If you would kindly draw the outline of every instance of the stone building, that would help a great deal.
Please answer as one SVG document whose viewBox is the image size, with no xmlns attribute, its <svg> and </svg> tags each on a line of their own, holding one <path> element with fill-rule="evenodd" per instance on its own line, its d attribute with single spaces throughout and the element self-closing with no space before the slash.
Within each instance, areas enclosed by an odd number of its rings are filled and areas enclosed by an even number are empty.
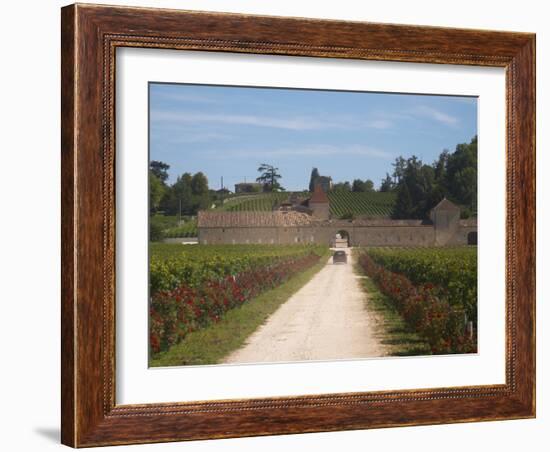
<svg viewBox="0 0 550 452">
<path fill-rule="evenodd" d="M 445 199 L 432 209 L 430 215 L 431 221 L 375 219 L 336 220 L 330 218 L 330 206 L 328 198 L 321 189 L 316 189 L 309 200 L 307 209 L 301 208 L 289 209 L 286 203 L 284 208 L 268 212 L 248 212 L 202 211 L 198 212 L 198 239 L 200 244 L 298 244 L 308 243 L 333 245 L 337 236 L 348 238 L 348 246 L 439 246 L 477 244 L 477 223 L 476 219 L 460 220 L 460 210 L 456 205 Z"/>
</svg>

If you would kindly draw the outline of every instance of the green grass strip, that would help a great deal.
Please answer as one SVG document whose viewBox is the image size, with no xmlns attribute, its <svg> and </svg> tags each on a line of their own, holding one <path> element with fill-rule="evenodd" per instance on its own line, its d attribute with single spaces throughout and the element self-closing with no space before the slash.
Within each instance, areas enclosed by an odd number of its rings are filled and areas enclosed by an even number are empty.
<svg viewBox="0 0 550 452">
<path fill-rule="evenodd" d="M 374 312 L 376 317 L 382 321 L 377 329 L 376 334 L 381 343 L 388 348 L 390 356 L 409 356 L 430 355 L 432 354 L 428 343 L 415 333 L 411 331 L 403 319 L 395 309 L 390 299 L 379 291 L 374 281 L 366 276 L 361 277 L 361 284 L 368 295 L 366 303 L 369 310 Z M 358 265 L 356 268 L 358 275 L 363 275 Z"/>
<path fill-rule="evenodd" d="M 324 254 L 318 263 L 309 269 L 296 275 L 281 285 L 262 294 L 239 307 L 228 311 L 221 321 L 204 329 L 190 333 L 185 340 L 150 359 L 149 363 L 150 367 L 190 365 L 203 365 L 216 364 L 233 351 L 244 345 L 246 339 L 283 303 L 308 282 L 325 266 L 329 254 Z"/>
</svg>

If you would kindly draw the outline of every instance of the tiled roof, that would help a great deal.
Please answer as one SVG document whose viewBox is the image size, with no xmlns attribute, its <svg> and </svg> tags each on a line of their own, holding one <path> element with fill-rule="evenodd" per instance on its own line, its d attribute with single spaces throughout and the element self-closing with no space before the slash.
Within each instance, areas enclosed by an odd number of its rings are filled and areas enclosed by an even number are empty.
<svg viewBox="0 0 550 452">
<path fill-rule="evenodd" d="M 273 227 L 280 226 L 284 227 L 301 226 L 308 226 L 311 222 L 311 216 L 305 213 L 292 211 L 284 212 L 277 211 L 269 212 L 258 212 L 252 211 L 230 212 L 198 211 L 198 227 Z"/>
<path fill-rule="evenodd" d="M 329 200 L 326 194 L 322 188 L 321 185 L 317 184 L 314 189 L 314 190 L 313 194 L 309 200 L 309 203 L 329 203 Z"/>
</svg>

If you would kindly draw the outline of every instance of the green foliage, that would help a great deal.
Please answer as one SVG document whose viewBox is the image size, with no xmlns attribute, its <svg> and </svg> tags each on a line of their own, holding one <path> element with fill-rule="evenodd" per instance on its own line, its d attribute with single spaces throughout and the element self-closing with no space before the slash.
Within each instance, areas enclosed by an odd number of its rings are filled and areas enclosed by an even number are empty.
<svg viewBox="0 0 550 452">
<path fill-rule="evenodd" d="M 264 185 L 264 191 L 273 192 L 284 191 L 284 188 L 280 185 L 279 180 L 282 176 L 278 173 L 279 169 L 270 164 L 263 163 L 259 166 L 258 171 L 262 174 L 255 180 Z"/>
<path fill-rule="evenodd" d="M 401 156 L 399 156 L 392 165 L 394 168 L 393 175 L 394 179 L 394 183 L 396 184 L 400 183 L 403 178 L 406 166 L 407 166 L 407 161 Z"/>
<path fill-rule="evenodd" d="M 370 311 L 375 313 L 379 321 L 377 325 L 377 336 L 381 337 L 381 341 L 388 351 L 388 354 L 392 356 L 416 356 L 429 355 L 432 353 L 428 342 L 408 326 L 405 320 L 396 310 L 393 300 L 388 296 L 381 292 L 372 278 L 361 278 L 361 283 L 368 295 L 366 301 Z M 357 268 L 361 269 L 360 264 Z"/>
<path fill-rule="evenodd" d="M 395 164 L 398 169 L 397 174 L 399 174 L 399 182 L 397 186 L 397 200 L 395 210 L 391 216 L 396 219 L 407 219 L 414 218 L 423 219 L 428 216 L 428 211 L 435 205 L 432 199 L 432 193 L 435 187 L 435 179 L 434 170 L 430 165 L 425 165 L 415 156 L 405 160 L 401 158 L 397 159 Z"/>
<path fill-rule="evenodd" d="M 184 173 L 178 177 L 176 181 L 173 185 L 165 187 L 165 194 L 158 209 L 169 215 L 187 215 L 192 216 L 197 214 L 198 210 L 210 208 L 223 194 L 218 194 L 214 191 L 209 190 L 207 177 L 201 172 L 193 174 L 189 173 Z"/>
<path fill-rule="evenodd" d="M 467 206 L 473 211 L 477 210 L 477 136 L 468 143 L 458 144 L 454 153 L 449 154 L 443 175 L 444 183 L 449 198 L 460 204 Z"/>
<path fill-rule="evenodd" d="M 153 174 L 156 177 L 164 184 L 168 178 L 168 170 L 170 167 L 169 165 L 163 162 L 154 160 L 150 162 L 150 170 Z"/>
<path fill-rule="evenodd" d="M 369 192 L 361 193 L 346 191 L 332 191 L 327 194 L 330 204 L 330 212 L 333 218 L 340 218 L 344 215 L 348 214 L 352 214 L 355 218 L 361 216 L 372 218 L 380 218 L 389 217 L 392 212 L 396 197 L 394 193 Z M 219 206 L 219 210 L 230 211 L 272 211 L 274 207 L 294 194 L 300 197 L 306 198 L 311 195 L 307 192 L 285 192 L 283 193 L 266 193 L 234 196 L 226 199 L 223 205 Z"/>
<path fill-rule="evenodd" d="M 150 310 L 150 346 L 153 353 L 165 350 L 183 340 L 192 332 L 206 328 L 221 321 L 230 310 L 241 307 L 261 294 L 283 284 L 295 275 L 310 268 L 320 261 L 320 256 L 310 249 L 309 253 L 286 256 L 225 274 L 204 279 L 192 286 L 183 281 L 172 290 L 159 291 L 151 297 Z"/>
<path fill-rule="evenodd" d="M 352 184 L 352 191 L 355 192 L 373 192 L 374 190 L 374 185 L 373 181 L 368 179 L 364 181 L 363 181 L 359 179 L 355 179 Z"/>
<path fill-rule="evenodd" d="M 463 307 L 470 321 L 477 322 L 477 247 L 451 247 L 449 248 L 372 248 L 367 252 L 375 262 L 392 272 L 404 275 L 415 285 L 432 284 L 444 290 L 444 298 L 453 306 Z"/>
<path fill-rule="evenodd" d="M 332 188 L 331 192 L 351 192 L 352 189 L 351 184 L 347 181 L 343 182 L 339 182 L 334 184 Z"/>
<path fill-rule="evenodd" d="M 152 243 L 153 242 L 161 241 L 164 237 L 162 222 L 161 222 L 157 220 L 158 216 L 153 216 L 150 218 L 149 227 L 149 239 Z"/>
<path fill-rule="evenodd" d="M 165 238 L 174 238 L 197 237 L 197 223 L 196 219 L 189 217 L 182 217 L 184 224 L 179 224 L 180 222 L 179 216 L 175 215 L 164 215 L 158 214 L 150 216 L 150 241 L 159 241 Z"/>
<path fill-rule="evenodd" d="M 190 332 L 182 341 L 174 345 L 167 350 L 150 356 L 149 366 L 199 365 L 218 364 L 233 351 L 239 349 L 256 329 L 265 322 L 272 313 L 302 287 L 325 265 L 326 259 L 320 259 L 315 265 L 301 272 L 293 272 L 291 277 L 281 285 L 265 291 L 243 304 L 237 309 L 231 309 L 226 312 L 219 322 L 211 324 L 207 327 Z M 152 346 L 154 337 L 150 337 Z"/>
<path fill-rule="evenodd" d="M 344 215 L 351 214 L 355 217 L 362 216 L 372 218 L 381 218 L 388 217 L 392 212 L 395 201 L 395 195 L 392 193 L 368 192 L 361 193 L 346 191 L 337 191 L 335 192 L 329 192 L 328 196 L 330 204 L 330 212 L 333 217 L 340 218 Z"/>
<path fill-rule="evenodd" d="M 192 176 L 190 185 L 192 194 L 200 196 L 208 194 L 208 180 L 206 176 L 202 172 L 198 172 Z"/>
<path fill-rule="evenodd" d="M 477 137 L 473 137 L 470 143 L 463 143 L 456 146 L 455 152 L 443 151 L 436 162 L 432 165 L 423 164 L 415 155 L 406 160 L 402 157 L 397 158 L 393 164 L 394 168 L 393 176 L 397 194 L 396 208 L 391 216 L 396 219 L 407 219 L 411 218 L 426 219 L 430 210 L 442 199 L 446 197 L 455 203 L 470 211 L 469 217 L 477 211 Z M 388 175 L 384 181 L 380 191 L 388 191 L 392 188 L 391 179 Z"/>
<path fill-rule="evenodd" d="M 340 219 L 347 220 L 351 220 L 355 219 L 355 216 L 353 212 L 346 212 L 340 216 Z"/>
<path fill-rule="evenodd" d="M 150 221 L 153 221 L 160 225 L 162 228 L 164 230 L 178 226 L 179 218 L 177 215 L 171 215 L 173 216 L 168 215 L 157 214 L 150 216 Z M 186 218 L 184 217 L 184 219 L 188 219 Z"/>
<path fill-rule="evenodd" d="M 160 179 L 150 169 L 149 174 L 149 207 L 151 212 L 155 212 L 159 209 L 160 203 L 166 192 L 166 187 Z"/>
<path fill-rule="evenodd" d="M 386 174 L 386 178 L 382 180 L 379 191 L 382 192 L 389 192 L 393 190 L 395 185 L 391 177 L 387 172 Z"/>
<path fill-rule="evenodd" d="M 414 208 L 411 196 L 407 184 L 403 184 L 398 187 L 397 193 L 397 198 L 394 209 L 392 213 L 392 218 L 398 219 L 401 218 L 413 218 L 413 210 Z"/>
<path fill-rule="evenodd" d="M 223 204 L 219 208 L 219 210 L 230 211 L 272 211 L 275 206 L 287 199 L 291 193 L 287 192 L 274 192 L 270 193 L 245 194 L 234 196 L 226 199 Z M 310 195 L 309 194 L 299 193 L 305 197 Z"/>
<path fill-rule="evenodd" d="M 151 295 L 160 290 L 171 290 L 183 284 L 190 287 L 199 287 L 204 281 L 214 280 L 239 273 L 251 268 L 274 264 L 284 258 L 305 256 L 311 253 L 322 255 L 327 247 L 315 245 L 290 245 L 286 246 L 276 245 L 189 245 L 152 243 L 150 247 L 150 289 Z"/>
<path fill-rule="evenodd" d="M 197 237 L 198 233 L 197 232 L 197 220 L 189 220 L 182 225 L 169 228 L 164 231 L 164 237 L 169 238 L 178 238 Z"/>
<path fill-rule="evenodd" d="M 390 298 L 395 308 L 411 328 L 427 341 L 433 354 L 460 353 L 471 353 L 477 351 L 477 342 L 475 334 L 471 337 L 467 329 L 467 320 L 473 320 L 475 330 L 477 323 L 477 263 L 475 250 L 468 248 L 438 249 L 380 249 L 374 248 L 360 254 L 358 262 L 368 276 L 374 280 L 381 292 Z"/>
</svg>

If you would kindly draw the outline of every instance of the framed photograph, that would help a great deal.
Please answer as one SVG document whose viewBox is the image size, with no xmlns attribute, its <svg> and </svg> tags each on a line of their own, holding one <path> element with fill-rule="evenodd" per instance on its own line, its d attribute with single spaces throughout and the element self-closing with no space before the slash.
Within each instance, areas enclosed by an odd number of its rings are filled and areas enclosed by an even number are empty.
<svg viewBox="0 0 550 452">
<path fill-rule="evenodd" d="M 534 34 L 75 4 L 62 8 L 62 443 L 78 447 L 524 418 L 535 417 L 535 38 Z"/>
</svg>

